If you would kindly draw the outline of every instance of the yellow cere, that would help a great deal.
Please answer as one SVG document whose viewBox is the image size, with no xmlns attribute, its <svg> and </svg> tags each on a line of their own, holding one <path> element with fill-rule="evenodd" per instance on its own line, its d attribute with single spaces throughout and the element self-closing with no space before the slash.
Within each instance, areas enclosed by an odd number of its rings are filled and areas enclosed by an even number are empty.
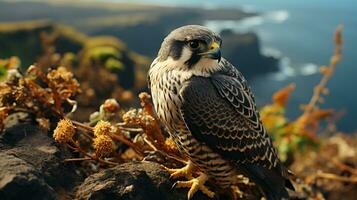
<svg viewBox="0 0 357 200">
<path fill-rule="evenodd" d="M 214 50 L 220 47 L 220 45 L 218 43 L 214 42 L 213 42 L 210 47 L 209 50 Z"/>
</svg>

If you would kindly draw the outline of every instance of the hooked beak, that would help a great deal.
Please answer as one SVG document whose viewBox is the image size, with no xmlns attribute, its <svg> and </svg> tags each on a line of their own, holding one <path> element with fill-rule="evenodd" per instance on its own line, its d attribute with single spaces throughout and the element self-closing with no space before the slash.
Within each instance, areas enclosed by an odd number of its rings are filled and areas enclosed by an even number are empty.
<svg viewBox="0 0 357 200">
<path fill-rule="evenodd" d="M 221 52 L 219 44 L 215 42 L 213 42 L 210 47 L 208 51 L 206 52 L 205 52 L 198 54 L 204 57 L 209 58 L 216 60 L 218 60 L 219 63 L 221 59 Z"/>
</svg>

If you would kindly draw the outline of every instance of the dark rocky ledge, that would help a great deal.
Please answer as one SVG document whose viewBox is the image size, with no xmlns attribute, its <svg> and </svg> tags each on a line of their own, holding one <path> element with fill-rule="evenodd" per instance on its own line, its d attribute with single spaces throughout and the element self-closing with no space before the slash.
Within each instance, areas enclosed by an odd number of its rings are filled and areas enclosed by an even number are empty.
<svg viewBox="0 0 357 200">
<path fill-rule="evenodd" d="M 17 116 L 14 120 L 7 121 L 6 130 L 0 134 L 0 199 L 4 200 L 11 199 L 70 199 L 68 195 L 75 185 L 80 183 L 85 178 L 73 164 L 64 164 L 63 159 L 70 156 L 69 152 L 64 149 L 60 149 L 55 145 L 53 140 L 37 127 L 30 122 L 19 123 Z"/>
<path fill-rule="evenodd" d="M 225 57 L 240 70 L 247 79 L 250 79 L 258 75 L 264 74 L 272 72 L 278 71 L 279 59 L 271 56 L 266 56 L 261 53 L 261 45 L 260 41 L 258 37 L 255 33 L 235 33 L 229 30 L 224 30 L 221 34 L 223 41 L 223 46 L 222 50 Z"/>
<path fill-rule="evenodd" d="M 187 200 L 187 195 L 188 189 L 176 189 L 178 188 L 171 189 L 174 182 L 169 178 L 169 174 L 157 163 L 146 161 L 140 162 L 133 162 L 122 164 L 113 168 L 110 168 L 89 176 L 78 188 L 75 194 L 76 199 L 104 199 L 119 200 L 123 199 L 130 200 L 147 200 L 151 199 L 170 200 Z M 194 196 L 194 200 L 210 199 L 199 192 L 197 192 Z"/>
<path fill-rule="evenodd" d="M 146 161 L 125 163 L 112 168 L 102 170 L 87 177 L 88 170 L 79 164 L 67 164 L 62 161 L 66 158 L 73 157 L 72 153 L 54 143 L 53 139 L 47 134 L 22 115 L 11 116 L 7 122 L 5 131 L 0 134 L 0 199 L 5 200 L 32 199 L 36 200 L 69 199 L 83 199 L 100 200 L 104 199 L 147 200 L 155 199 L 170 200 L 187 200 L 187 188 L 180 189 L 176 188 L 172 189 L 174 181 L 169 178 L 169 174 L 157 163 Z M 209 199 L 203 193 L 197 192 L 194 196 L 193 200 L 200 200 Z"/>
</svg>

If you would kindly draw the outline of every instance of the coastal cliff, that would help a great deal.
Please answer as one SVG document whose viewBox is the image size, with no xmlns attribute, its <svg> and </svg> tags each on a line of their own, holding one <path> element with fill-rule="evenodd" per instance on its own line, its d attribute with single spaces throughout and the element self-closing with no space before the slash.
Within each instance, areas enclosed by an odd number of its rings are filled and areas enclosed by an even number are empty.
<svg viewBox="0 0 357 200">
<path fill-rule="evenodd" d="M 153 59 L 165 35 L 176 27 L 188 24 L 202 24 L 207 20 L 238 20 L 258 14 L 256 13 L 247 13 L 237 9 L 231 9 L 223 8 L 206 10 L 208 9 L 171 7 L 147 5 L 140 5 L 113 3 L 90 3 L 85 7 L 81 7 L 68 1 L 61 1 L 56 3 L 36 2 L 0 2 L 0 21 L 19 22 L 30 19 L 25 15 L 30 8 L 36 15 L 31 18 L 31 20 L 48 20 L 58 23 L 68 25 L 82 32 L 68 34 L 57 41 L 58 50 L 64 52 L 77 52 L 81 47 L 86 37 L 77 35 L 99 36 L 108 35 L 116 37 L 125 42 L 128 49 Z M 223 49 L 223 56 L 240 69 L 249 79 L 262 74 L 273 71 L 277 71 L 277 58 L 268 57 L 261 54 L 260 49 L 259 39 L 255 33 L 243 34 L 230 33 L 226 32 L 223 35 L 224 44 Z M 12 32 L 2 30 L 0 24 L 0 57 L 8 57 L 15 54 L 19 56 L 26 66 L 41 53 L 38 37 L 39 32 L 52 30 L 54 27 L 47 26 L 43 24 L 34 26 L 24 23 L 19 26 L 15 24 L 14 26 L 19 28 L 17 32 L 14 28 Z M 68 9 L 77 14 L 70 19 L 68 17 Z M 10 15 L 9 13 L 16 10 L 17 15 Z M 14 41 L 20 33 L 22 39 Z M 24 50 L 31 47 L 31 51 Z M 12 25 L 8 23 L 5 27 Z M 65 33 L 70 31 L 61 31 Z M 20 27 L 28 27 L 24 29 Z"/>
</svg>

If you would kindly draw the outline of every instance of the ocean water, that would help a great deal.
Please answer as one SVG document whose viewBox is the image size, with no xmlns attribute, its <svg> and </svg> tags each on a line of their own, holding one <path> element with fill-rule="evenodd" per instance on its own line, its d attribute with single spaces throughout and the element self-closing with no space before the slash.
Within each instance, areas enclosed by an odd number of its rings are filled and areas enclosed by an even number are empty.
<svg viewBox="0 0 357 200">
<path fill-rule="evenodd" d="M 249 81 L 255 93 L 258 106 L 270 102 L 271 95 L 277 90 L 291 83 L 296 83 L 296 88 L 288 105 L 288 116 L 293 119 L 300 114 L 299 105 L 308 102 L 312 94 L 313 88 L 318 82 L 321 76 L 318 72 L 319 66 L 328 64 L 333 51 L 333 34 L 337 25 L 342 23 L 344 27 L 343 35 L 344 39 L 343 60 L 337 67 L 336 72 L 328 85 L 331 94 L 325 98 L 325 102 L 322 107 L 331 107 L 339 111 L 347 112 L 338 123 L 338 129 L 343 131 L 350 132 L 357 130 L 357 27 L 357 4 L 352 0 L 315 0 L 311 1 L 285 0 L 176 0 L 169 1 L 158 0 L 132 0 L 128 2 L 135 2 L 161 4 L 173 6 L 194 6 L 212 9 L 220 7 L 241 8 L 247 11 L 260 12 L 259 16 L 248 18 L 241 21 L 220 21 L 216 20 L 206 21 L 205 25 L 216 31 L 228 28 L 238 32 L 247 32 L 252 31 L 257 33 L 261 41 L 263 53 L 281 57 L 280 70 L 279 72 L 258 77 Z"/>
</svg>

